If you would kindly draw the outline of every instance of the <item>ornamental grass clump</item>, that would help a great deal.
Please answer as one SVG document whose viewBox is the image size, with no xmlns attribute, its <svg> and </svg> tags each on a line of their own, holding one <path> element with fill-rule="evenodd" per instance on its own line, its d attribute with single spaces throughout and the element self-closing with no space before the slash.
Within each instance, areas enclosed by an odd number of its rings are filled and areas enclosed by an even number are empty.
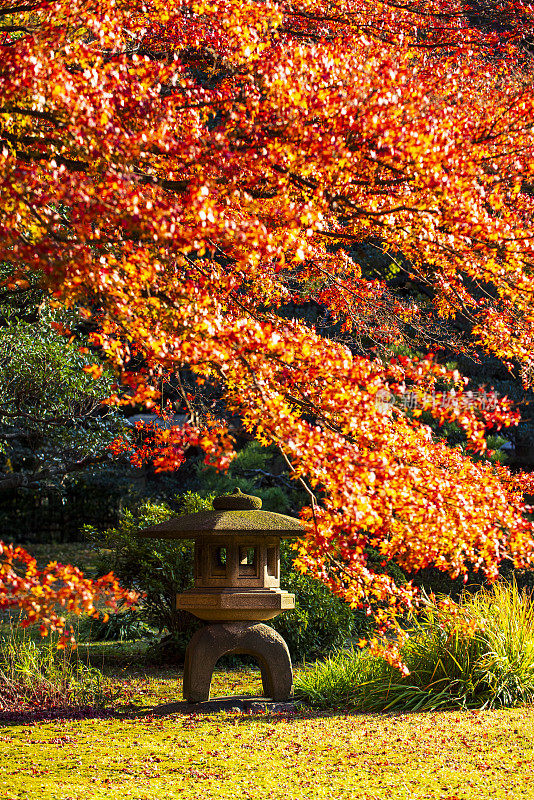
<svg viewBox="0 0 534 800">
<path fill-rule="evenodd" d="M 334 707 L 347 706 L 363 711 L 413 711 L 436 710 L 448 707 L 476 707 L 491 708 L 534 702 L 534 607 L 531 597 L 518 591 L 516 584 L 498 584 L 456 604 L 445 598 L 427 598 L 419 616 L 413 619 L 401 650 L 402 660 L 410 672 L 406 676 L 382 659 L 371 655 L 366 651 L 344 650 L 306 670 L 297 679 L 295 695 L 309 704 L 319 707 Z"/>
<path fill-rule="evenodd" d="M 25 709 L 70 708 L 102 708 L 117 699 L 117 691 L 108 684 L 100 671 L 83 663 L 75 651 L 70 648 L 57 649 L 57 641 L 51 638 L 44 641 L 35 641 L 27 632 L 11 629 L 0 641 L 0 711 L 20 711 Z"/>
<path fill-rule="evenodd" d="M 498 585 L 490 592 L 485 591 L 478 594 L 470 601 L 469 606 L 474 617 L 482 622 L 476 637 L 480 644 L 480 651 L 477 666 L 479 679 L 485 687 L 491 701 L 488 705 L 508 706 L 521 702 L 530 703 L 534 701 L 534 598 L 526 593 L 520 593 L 513 583 L 512 585 Z"/>
</svg>

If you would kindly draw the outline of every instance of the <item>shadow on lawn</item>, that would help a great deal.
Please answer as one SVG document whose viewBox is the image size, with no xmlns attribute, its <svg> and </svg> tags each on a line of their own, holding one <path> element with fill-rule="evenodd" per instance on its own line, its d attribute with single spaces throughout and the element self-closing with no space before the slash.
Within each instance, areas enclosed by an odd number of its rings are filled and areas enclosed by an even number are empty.
<svg viewBox="0 0 534 800">
<path fill-rule="evenodd" d="M 71 707 L 30 708 L 17 711 L 0 711 L 0 727 L 5 727 L 66 720 L 110 719 L 123 720 L 148 720 L 176 716 L 199 718 L 222 714 L 240 714 L 244 720 L 251 718 L 285 719 L 295 717 L 331 717 L 333 712 L 315 711 L 292 701 L 284 702 L 276 702 L 262 696 L 237 695 L 229 697 L 220 697 L 199 703 L 192 703 L 181 701 L 141 707 L 137 706 L 126 706 L 117 708 Z M 353 712 L 338 712 L 344 716 Z"/>
<path fill-rule="evenodd" d="M 117 711 L 110 708 L 96 708 L 92 706 L 68 707 L 60 707 L 53 706 L 45 708 L 29 708 L 17 710 L 0 710 L 0 727 L 27 725 L 43 722 L 50 722 L 64 720 L 107 719 L 113 718 L 117 716 Z"/>
</svg>

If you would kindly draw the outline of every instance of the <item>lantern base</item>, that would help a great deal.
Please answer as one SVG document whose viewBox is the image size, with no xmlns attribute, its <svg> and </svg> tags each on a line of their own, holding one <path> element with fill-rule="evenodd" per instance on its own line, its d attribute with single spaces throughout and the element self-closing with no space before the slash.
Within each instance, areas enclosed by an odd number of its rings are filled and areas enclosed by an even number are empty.
<svg viewBox="0 0 534 800">
<path fill-rule="evenodd" d="M 209 700 L 212 675 L 217 662 L 222 656 L 230 653 L 251 655 L 258 661 L 261 671 L 262 683 L 265 696 L 277 701 L 288 700 L 292 694 L 293 675 L 289 650 L 284 640 L 275 630 L 264 624 L 251 621 L 243 621 L 224 624 L 209 624 L 197 631 L 189 643 L 186 651 L 183 680 L 183 695 L 186 700 L 193 703 Z"/>
</svg>

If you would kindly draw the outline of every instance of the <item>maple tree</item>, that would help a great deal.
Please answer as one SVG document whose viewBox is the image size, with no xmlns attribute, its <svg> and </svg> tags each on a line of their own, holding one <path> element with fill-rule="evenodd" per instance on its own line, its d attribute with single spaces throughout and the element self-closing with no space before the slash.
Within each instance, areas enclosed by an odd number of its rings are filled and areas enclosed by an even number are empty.
<svg viewBox="0 0 534 800">
<path fill-rule="evenodd" d="M 38 623 L 43 636 L 50 631 L 59 631 L 58 646 L 63 647 L 69 642 L 75 644 L 72 628 L 68 626 L 65 614 L 86 614 L 97 617 L 100 613 L 95 604 L 98 600 L 102 605 L 116 610 L 119 603 L 131 607 L 139 598 L 138 593 L 121 588 L 111 573 L 96 580 L 87 579 L 77 567 L 50 562 L 45 569 L 39 570 L 35 560 L 24 548 L 0 543 L 0 608 L 6 610 L 15 609 L 19 612 L 22 627 Z"/>
<path fill-rule="evenodd" d="M 36 271 L 59 303 L 75 304 L 100 327 L 92 340 L 106 355 L 132 399 L 160 409 L 160 381 L 187 365 L 201 381 L 219 381 L 229 413 L 237 413 L 261 442 L 277 444 L 310 494 L 299 561 L 354 605 L 373 606 L 380 624 L 413 602 L 414 590 L 370 569 L 366 551 L 368 544 L 412 571 L 431 564 L 464 575 L 469 562 L 494 578 L 505 555 L 526 566 L 534 554 L 533 528 L 523 499 L 531 480 L 449 446 L 421 421 L 421 411 L 462 426 L 473 451 L 483 453 L 485 429 L 516 423 L 517 415 L 502 397 L 485 409 L 467 390 L 460 376 L 433 357 L 390 356 L 407 325 L 424 327 L 428 310 L 391 295 L 380 281 L 363 279 L 349 246 L 372 239 L 394 264 L 401 256 L 413 276 L 432 291 L 432 312 L 446 321 L 461 313 L 478 345 L 519 367 L 525 384 L 533 380 L 532 228 L 534 153 L 534 97 L 528 48 L 534 21 L 531 3 L 501 0 L 486 4 L 446 0 L 398 3 L 363 0 L 169 0 L 26 0 L 2 0 L 0 7 L 0 259 L 18 267 L 11 283 L 21 285 Z M 211 461 L 225 467 L 233 446 L 222 421 L 207 419 L 204 424 L 155 432 L 156 467 L 172 470 L 192 443 L 203 447 Z M 373 353 L 355 352 L 344 341 L 325 338 L 318 329 L 276 312 L 285 302 L 315 299 L 346 334 L 368 332 L 377 346 Z M 409 393 L 417 399 L 413 411 L 377 399 Z M 108 402 L 124 402 L 118 391 Z"/>
</svg>

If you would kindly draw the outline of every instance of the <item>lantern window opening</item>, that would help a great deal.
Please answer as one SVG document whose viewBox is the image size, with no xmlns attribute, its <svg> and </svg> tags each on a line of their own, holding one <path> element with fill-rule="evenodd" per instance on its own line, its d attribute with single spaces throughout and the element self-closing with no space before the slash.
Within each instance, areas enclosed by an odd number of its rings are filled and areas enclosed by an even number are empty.
<svg viewBox="0 0 534 800">
<path fill-rule="evenodd" d="M 239 576 L 245 577 L 258 577 L 258 547 L 246 546 L 239 546 Z"/>
<path fill-rule="evenodd" d="M 210 563 L 211 567 L 210 572 L 212 576 L 226 576 L 227 556 L 227 547 L 218 545 L 210 547 L 211 555 Z"/>
</svg>

